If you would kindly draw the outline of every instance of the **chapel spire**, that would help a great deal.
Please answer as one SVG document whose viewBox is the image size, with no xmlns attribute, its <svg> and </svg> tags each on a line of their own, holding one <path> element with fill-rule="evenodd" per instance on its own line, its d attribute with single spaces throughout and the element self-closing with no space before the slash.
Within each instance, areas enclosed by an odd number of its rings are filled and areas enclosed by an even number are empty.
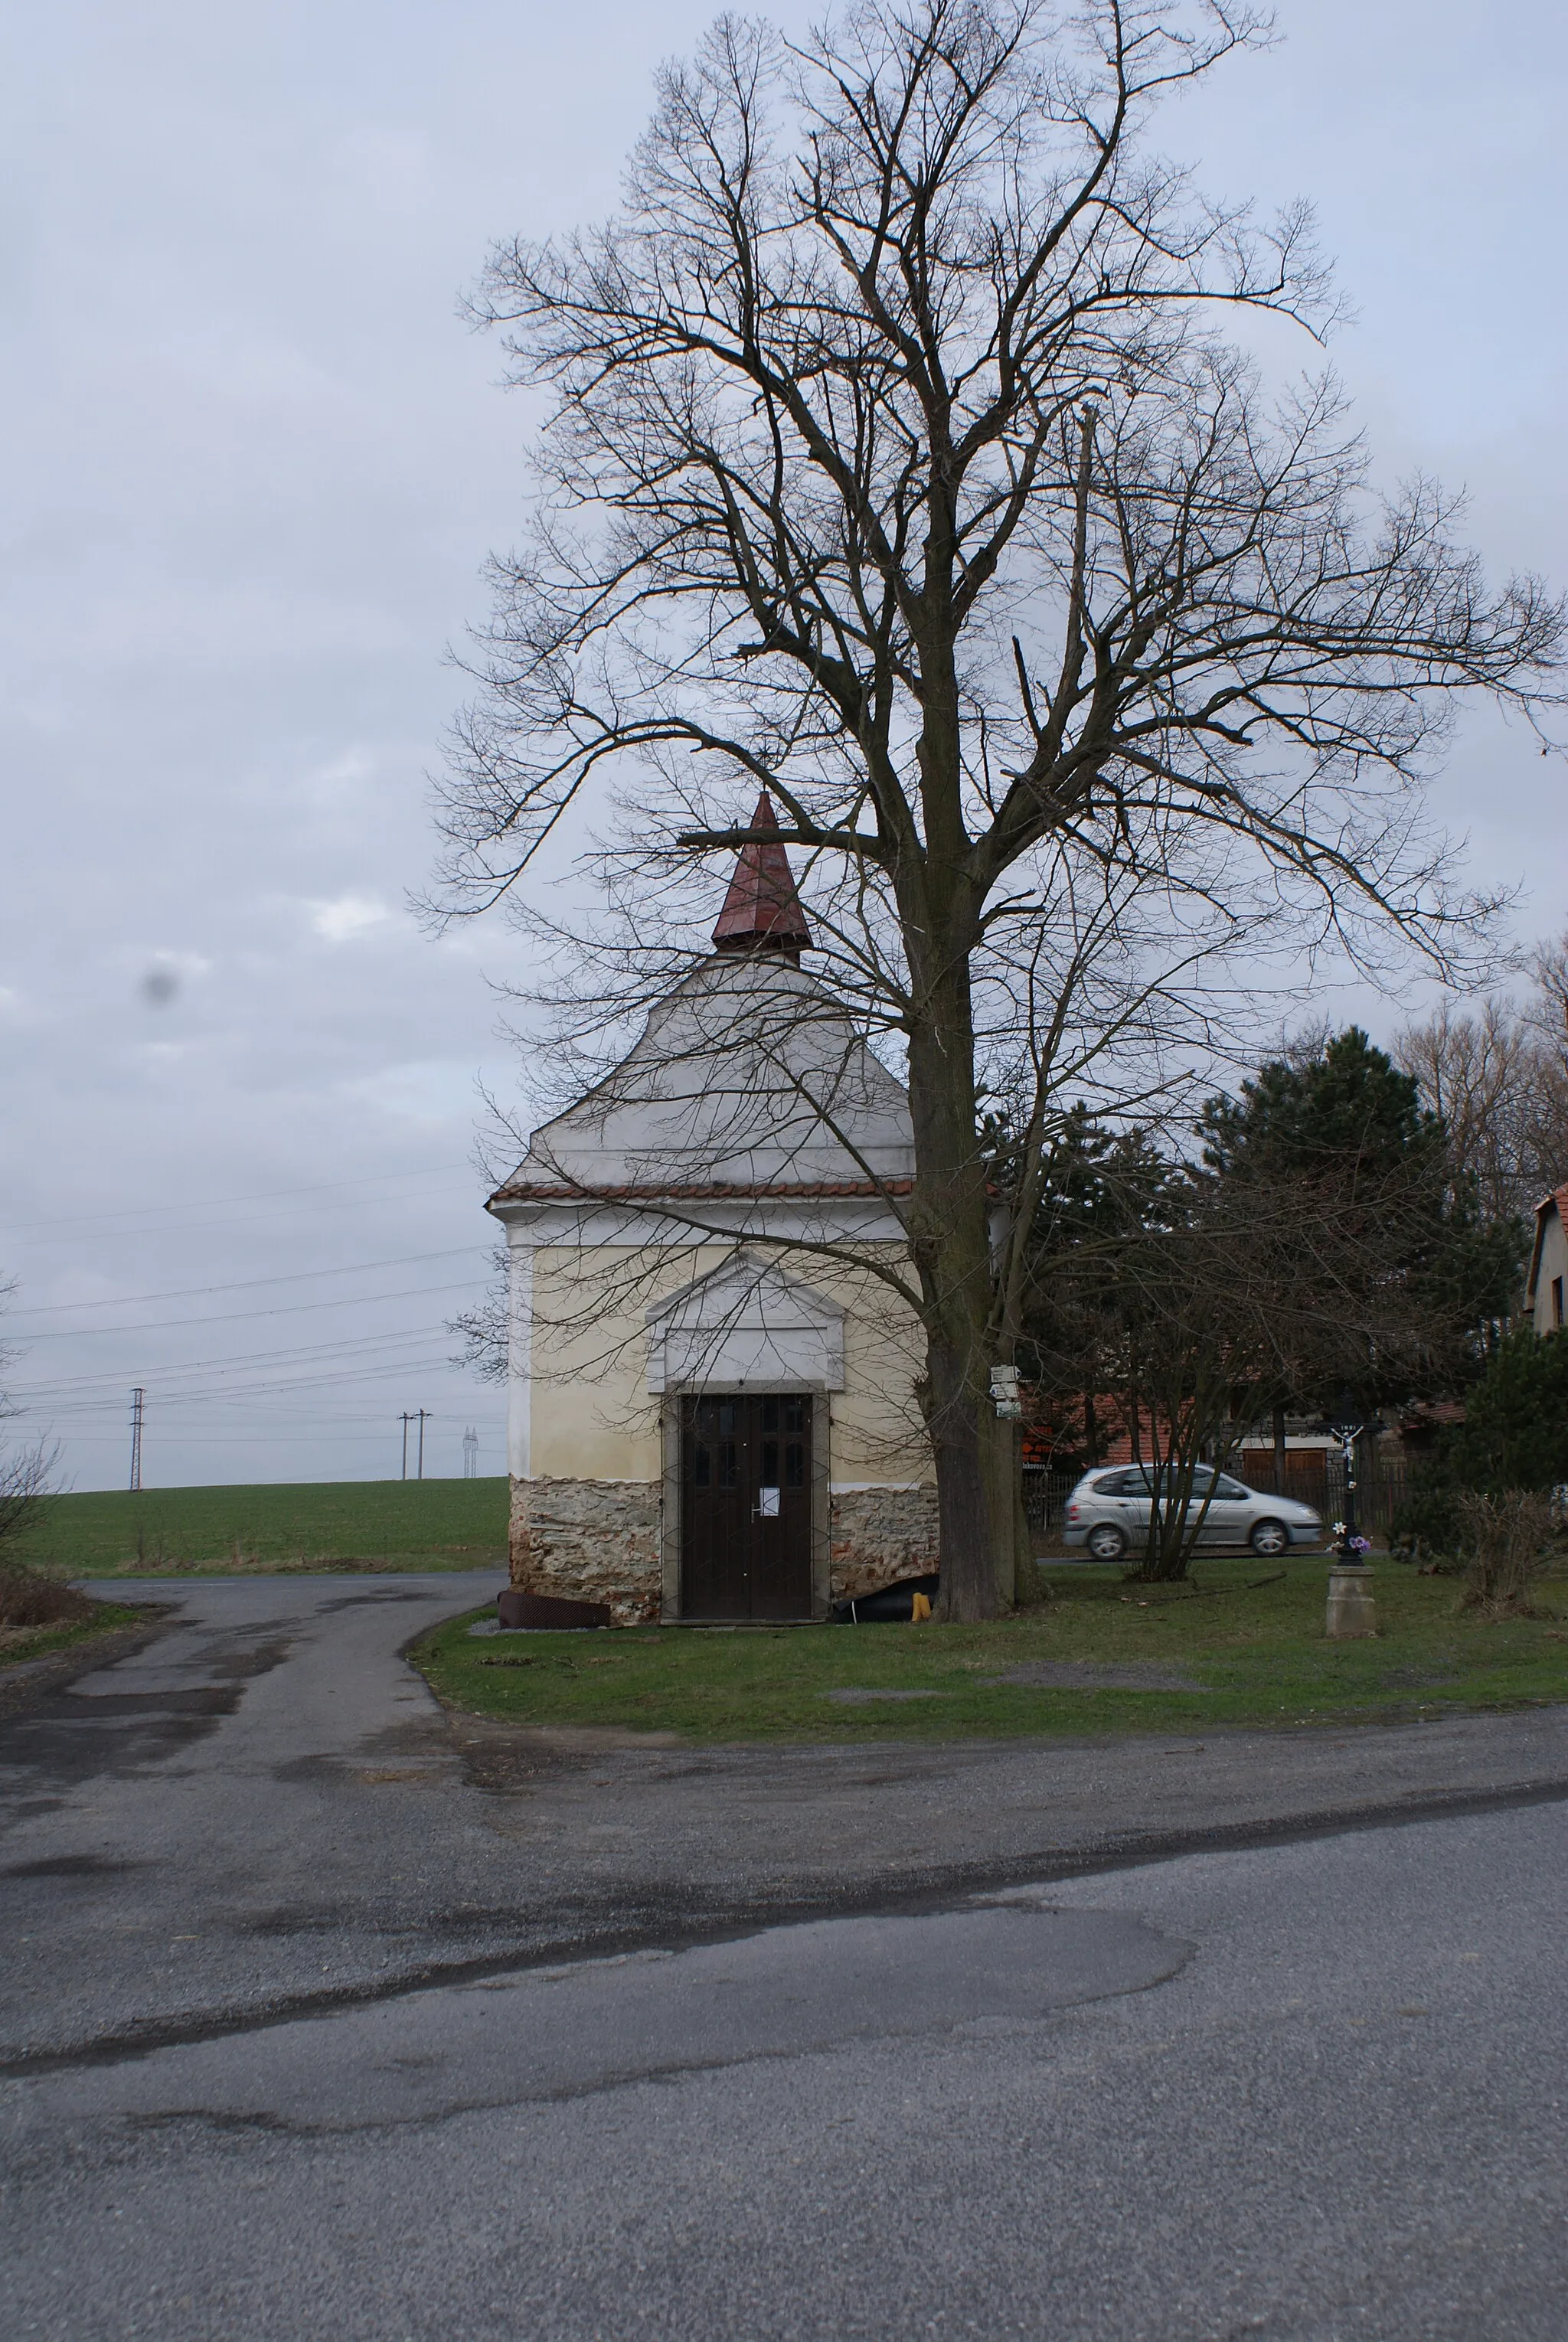
<svg viewBox="0 0 1568 2342">
<path fill-rule="evenodd" d="M 749 826 L 754 831 L 770 831 L 775 835 L 744 846 L 712 938 L 716 951 L 723 953 L 776 952 L 797 961 L 803 949 L 811 947 L 812 938 L 798 896 L 785 848 L 776 836 L 778 826 L 770 795 L 763 789 Z"/>
</svg>

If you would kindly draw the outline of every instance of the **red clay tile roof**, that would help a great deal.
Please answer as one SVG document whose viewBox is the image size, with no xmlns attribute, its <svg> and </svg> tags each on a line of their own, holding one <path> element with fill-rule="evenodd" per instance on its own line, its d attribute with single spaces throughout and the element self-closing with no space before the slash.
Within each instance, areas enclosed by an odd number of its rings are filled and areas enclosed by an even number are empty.
<svg viewBox="0 0 1568 2342">
<path fill-rule="evenodd" d="M 874 1181 L 759 1184 L 714 1182 L 692 1185 L 650 1184 L 599 1186 L 587 1184 L 541 1186 L 508 1182 L 488 1198 L 488 1206 L 513 1201 L 577 1201 L 581 1202 L 678 1201 L 766 1198 L 818 1199 L 906 1196 L 914 1191 L 913 1179 L 898 1178 L 879 1183 Z"/>
</svg>

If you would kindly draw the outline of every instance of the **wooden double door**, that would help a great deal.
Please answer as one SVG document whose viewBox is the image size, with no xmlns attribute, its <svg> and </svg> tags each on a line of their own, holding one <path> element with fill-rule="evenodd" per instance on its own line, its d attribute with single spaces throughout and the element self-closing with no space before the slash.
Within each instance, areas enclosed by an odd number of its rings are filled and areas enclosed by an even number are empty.
<svg viewBox="0 0 1568 2342">
<path fill-rule="evenodd" d="M 681 1470 L 682 1616 L 723 1620 L 803 1619 L 811 1616 L 812 1398 L 804 1394 L 749 1395 L 684 1397 L 681 1403 Z"/>
</svg>

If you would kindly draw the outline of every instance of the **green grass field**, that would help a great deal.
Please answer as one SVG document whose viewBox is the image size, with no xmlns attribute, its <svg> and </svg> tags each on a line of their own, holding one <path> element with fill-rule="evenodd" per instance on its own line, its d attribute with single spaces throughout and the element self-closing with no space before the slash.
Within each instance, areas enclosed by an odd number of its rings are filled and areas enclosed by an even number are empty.
<svg viewBox="0 0 1568 2342">
<path fill-rule="evenodd" d="M 277 1570 L 353 1565 L 404 1569 L 505 1567 L 508 1485 L 504 1478 L 198 1487 L 69 1494 L 50 1498 L 44 1518 L 19 1552 L 23 1560 L 75 1576 L 175 1574 L 189 1571 Z"/>
<path fill-rule="evenodd" d="M 743 1630 L 643 1629 L 523 1637 L 471 1637 L 472 1614 L 427 1636 L 413 1656 L 441 1696 L 454 1706 L 528 1726 L 588 1725 L 672 1733 L 691 1743 L 794 1742 L 1095 1735 L 1148 1730 L 1186 1736 L 1225 1727 L 1387 1721 L 1568 1700 L 1568 1582 L 1548 1584 L 1541 1618 L 1491 1625 L 1458 1612 L 1458 1585 L 1388 1563 L 1374 1571 L 1380 1631 L 1375 1641 L 1330 1643 L 1323 1635 L 1327 1560 L 1296 1560 L 1273 1585 L 1248 1586 L 1261 1568 L 1252 1557 L 1199 1565 L 1199 1592 L 1129 1586 L 1117 1569 L 1057 1569 L 1054 1602 L 983 1628 L 896 1625 Z M 1190 1678 L 1185 1688 L 1077 1687 L 989 1680 L 1017 1669 L 1067 1664 L 1125 1666 Z M 909 1700 L 835 1701 L 833 1692 L 894 1691 L 935 1695 Z"/>
</svg>

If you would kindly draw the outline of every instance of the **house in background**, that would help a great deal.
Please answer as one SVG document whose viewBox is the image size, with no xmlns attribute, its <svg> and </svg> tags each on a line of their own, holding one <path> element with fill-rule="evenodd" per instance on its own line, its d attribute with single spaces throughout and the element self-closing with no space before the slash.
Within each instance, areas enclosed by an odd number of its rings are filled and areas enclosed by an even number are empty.
<svg viewBox="0 0 1568 2342">
<path fill-rule="evenodd" d="M 1535 1333 L 1543 1336 L 1563 1329 L 1565 1320 L 1565 1295 L 1568 1291 L 1568 1185 L 1549 1194 L 1536 1207 L 1534 1236 L 1526 1292 L 1526 1307 L 1531 1311 Z"/>
<path fill-rule="evenodd" d="M 508 1237 L 510 1308 L 511 1582 L 529 1593 L 607 1604 L 617 1621 L 801 1619 L 937 1564 L 934 1469 L 917 1397 L 924 1346 L 917 1316 L 879 1270 L 910 1273 L 899 1200 L 913 1189 L 913 1138 L 904 1091 L 860 1039 L 838 996 L 800 963 L 812 940 L 782 841 L 744 846 L 706 956 L 654 1006 L 638 1043 L 601 1084 L 531 1136 L 523 1163 L 488 1200 Z M 777 830 L 765 792 L 751 828 Z"/>
<path fill-rule="evenodd" d="M 1156 1427 L 1146 1409 L 1138 1409 L 1135 1423 L 1123 1401 L 1110 1393 L 1084 1393 L 1045 1400 L 1026 1386 L 1023 1459 L 1025 1512 L 1036 1526 L 1049 1519 L 1061 1494 L 1086 1470 L 1124 1463 L 1137 1463 L 1170 1449 L 1170 1430 L 1164 1421 Z M 1283 1474 L 1272 1441 L 1266 1445 L 1254 1426 L 1223 1456 L 1224 1468 L 1250 1486 L 1287 1496 L 1323 1509 L 1327 1502 L 1329 1460 L 1339 1453 L 1339 1444 L 1316 1417 L 1293 1415 L 1286 1417 Z"/>
</svg>

